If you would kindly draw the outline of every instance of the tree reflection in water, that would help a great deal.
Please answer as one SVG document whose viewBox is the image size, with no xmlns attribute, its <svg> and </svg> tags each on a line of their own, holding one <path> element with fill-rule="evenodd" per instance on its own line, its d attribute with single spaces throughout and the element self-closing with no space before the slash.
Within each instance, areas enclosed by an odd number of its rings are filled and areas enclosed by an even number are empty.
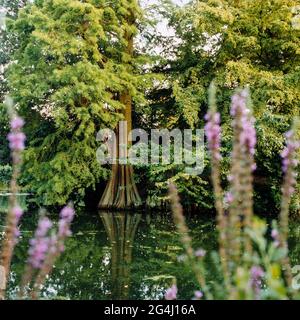
<svg viewBox="0 0 300 320">
<path fill-rule="evenodd" d="M 101 211 L 100 216 L 103 222 L 111 247 L 111 294 L 114 299 L 121 300 L 128 299 L 130 295 L 129 294 L 131 280 L 130 280 L 132 257 L 133 244 L 137 228 L 141 220 L 142 216 L 141 214 L 132 214 L 121 212 L 114 213 Z"/>
<path fill-rule="evenodd" d="M 99 212 L 83 212 L 77 216 L 72 226 L 73 234 L 66 244 L 66 250 L 57 263 L 43 290 L 43 299 L 107 300 L 112 299 L 134 299 L 138 300 L 163 298 L 164 290 L 170 286 L 173 278 L 177 279 L 180 299 L 190 299 L 198 288 L 189 266 L 179 261 L 178 258 L 184 253 L 170 215 L 157 212 L 147 215 L 135 213 L 111 213 Z M 24 269 L 24 264 L 26 260 L 29 240 L 33 235 L 37 221 L 37 215 L 26 214 L 21 225 L 22 236 L 16 248 L 12 268 L 12 275 L 8 290 L 10 298 L 14 298 Z M 217 237 L 214 223 L 211 217 L 197 217 L 186 217 L 194 243 L 194 248 L 203 248 L 210 252 L 217 247 Z M 300 248 L 299 243 L 300 235 L 299 220 L 291 224 L 290 242 L 291 252 L 291 262 L 293 266 L 300 264 L 299 257 Z M 212 283 L 218 284 L 219 279 L 215 269 L 208 264 Z M 3 222 L 0 214 L 0 230 Z"/>
</svg>

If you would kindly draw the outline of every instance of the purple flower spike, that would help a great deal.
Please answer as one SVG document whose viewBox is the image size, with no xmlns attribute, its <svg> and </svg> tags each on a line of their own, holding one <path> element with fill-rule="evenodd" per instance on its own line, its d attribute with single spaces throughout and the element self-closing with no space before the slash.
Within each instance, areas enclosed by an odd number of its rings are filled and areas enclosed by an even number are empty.
<svg viewBox="0 0 300 320">
<path fill-rule="evenodd" d="M 17 205 L 11 209 L 13 221 L 14 228 L 13 232 L 14 238 L 13 240 L 15 245 L 18 243 L 18 239 L 20 236 L 20 232 L 18 226 L 18 225 L 23 214 L 23 210 L 18 206 Z"/>
<path fill-rule="evenodd" d="M 255 295 L 255 298 L 258 299 L 261 290 L 262 280 L 265 274 L 263 270 L 260 266 L 253 266 L 250 271 L 250 283 Z"/>
<path fill-rule="evenodd" d="M 247 104 L 248 92 L 247 90 L 244 90 L 239 93 L 232 96 L 232 100 L 231 109 L 230 113 L 232 117 L 236 117 L 239 112 L 244 116 L 246 116 L 247 115 L 249 111 L 247 108 Z"/>
<path fill-rule="evenodd" d="M 13 208 L 12 211 L 12 212 L 14 216 L 16 221 L 16 225 L 18 224 L 20 220 L 23 215 L 23 210 L 18 206 L 17 206 Z"/>
<path fill-rule="evenodd" d="M 297 179 L 297 173 L 295 169 L 298 165 L 298 160 L 296 159 L 297 155 L 297 152 L 300 147 L 300 142 L 296 138 L 296 132 L 293 130 L 291 130 L 285 134 L 287 139 L 286 146 L 281 154 L 282 160 L 282 169 L 285 175 L 285 183 L 283 189 L 283 194 L 288 200 L 290 196 L 292 196 L 295 191 L 295 187 L 297 182 L 296 177 Z"/>
<path fill-rule="evenodd" d="M 200 248 L 201 249 L 196 250 L 194 254 L 195 254 L 196 257 L 202 258 L 206 255 L 206 251 L 204 249 Z"/>
<path fill-rule="evenodd" d="M 58 237 L 62 239 L 63 239 L 72 235 L 71 234 L 70 225 L 75 215 L 75 212 L 73 208 L 69 206 L 65 206 L 60 213 L 60 220 L 58 224 Z M 64 250 L 59 250 L 62 251 Z"/>
<path fill-rule="evenodd" d="M 281 154 L 282 160 L 282 168 L 284 173 L 286 173 L 290 166 L 293 170 L 298 164 L 298 162 L 295 158 L 296 151 L 300 148 L 300 144 L 299 141 L 295 141 L 295 134 L 293 130 L 290 131 L 286 133 L 287 142 L 286 146 L 282 152 Z"/>
<path fill-rule="evenodd" d="M 21 117 L 16 116 L 11 120 L 10 124 L 11 128 L 11 132 L 8 134 L 7 138 L 9 142 L 9 146 L 12 151 L 20 151 L 24 150 L 26 137 L 24 133 L 20 131 L 23 127 L 24 125 L 24 121 Z"/>
<path fill-rule="evenodd" d="M 48 233 L 52 226 L 52 222 L 46 217 L 42 217 L 39 221 L 37 229 L 35 233 L 35 238 L 30 240 L 29 257 L 29 262 L 33 268 L 38 269 L 42 267 L 44 261 L 49 250 L 50 242 L 50 238 L 48 237 Z"/>
<path fill-rule="evenodd" d="M 172 287 L 168 289 L 167 290 L 165 294 L 165 299 L 168 300 L 176 300 L 177 298 L 177 294 L 178 290 L 176 285 L 174 285 L 176 284 L 172 285 Z"/>
<path fill-rule="evenodd" d="M 30 255 L 29 261 L 33 268 L 37 269 L 41 268 L 46 257 L 49 247 L 49 238 L 42 238 L 38 239 L 32 239 L 30 242 L 31 247 L 29 251 L 29 255 Z"/>
<path fill-rule="evenodd" d="M 202 291 L 198 290 L 194 292 L 194 300 L 200 300 L 203 296 L 203 295 Z"/>
<path fill-rule="evenodd" d="M 16 242 L 17 242 L 17 240 L 20 236 L 21 234 L 19 229 L 17 228 L 16 227 L 14 234 Z"/>
<path fill-rule="evenodd" d="M 63 219 L 69 222 L 71 222 L 73 220 L 75 213 L 74 209 L 71 207 L 68 206 L 64 207 L 60 213 L 61 220 L 62 219 Z"/>
<path fill-rule="evenodd" d="M 8 134 L 7 138 L 9 142 L 9 146 L 12 151 L 21 151 L 25 149 L 25 143 L 26 137 L 24 133 L 22 132 L 12 132 Z"/>
<path fill-rule="evenodd" d="M 38 227 L 35 234 L 36 234 L 37 237 L 44 237 L 48 232 L 52 226 L 53 225 L 51 221 L 46 217 L 43 217 L 39 222 Z"/>
<path fill-rule="evenodd" d="M 13 118 L 10 123 L 11 129 L 15 131 L 15 130 L 19 130 L 23 128 L 24 124 L 24 120 L 21 118 L 17 116 Z"/>
<path fill-rule="evenodd" d="M 279 233 L 277 229 L 273 229 L 271 233 L 272 238 L 275 240 L 277 240 L 279 236 Z"/>
<path fill-rule="evenodd" d="M 280 243 L 280 235 L 278 230 L 276 229 L 272 229 L 271 234 L 272 239 L 273 237 L 273 243 L 275 247 L 279 247 Z"/>
<path fill-rule="evenodd" d="M 253 266 L 251 269 L 251 277 L 252 279 L 256 279 L 260 278 L 260 279 L 264 276 L 264 272 L 262 268 L 259 266 Z"/>
<path fill-rule="evenodd" d="M 257 140 L 256 131 L 254 126 L 255 120 L 253 116 L 252 118 L 251 112 L 247 105 L 248 96 L 249 96 L 248 90 L 244 90 L 241 92 L 236 94 L 232 97 L 231 112 L 231 116 L 235 117 L 239 116 L 240 118 L 242 130 L 240 134 L 239 138 L 241 145 L 245 147 L 250 155 L 254 156 Z M 253 172 L 257 167 L 253 164 L 252 168 Z"/>
<path fill-rule="evenodd" d="M 227 192 L 225 195 L 225 199 L 224 199 L 226 204 L 229 205 L 234 201 L 234 198 L 232 193 L 231 192 Z"/>
<path fill-rule="evenodd" d="M 205 119 L 207 122 L 205 126 L 205 131 L 208 142 L 209 149 L 212 155 L 215 160 L 220 160 L 221 158 L 220 150 L 221 142 L 221 134 L 220 117 L 220 113 L 215 113 L 211 111 L 210 111 L 206 114 Z"/>
<path fill-rule="evenodd" d="M 61 219 L 58 224 L 59 224 L 58 233 L 59 237 L 63 237 L 62 238 L 71 236 L 72 235 L 68 221 L 67 221 L 63 219 Z"/>
</svg>

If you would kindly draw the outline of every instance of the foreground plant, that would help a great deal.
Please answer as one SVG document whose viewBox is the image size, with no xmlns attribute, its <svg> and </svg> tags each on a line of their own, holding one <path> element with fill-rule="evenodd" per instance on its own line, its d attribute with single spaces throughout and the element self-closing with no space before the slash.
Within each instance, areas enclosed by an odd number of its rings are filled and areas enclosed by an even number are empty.
<svg viewBox="0 0 300 320">
<path fill-rule="evenodd" d="M 23 277 L 19 294 L 19 298 L 23 298 L 25 293 L 25 288 L 30 289 L 29 292 L 32 299 L 37 299 L 47 276 L 51 273 L 53 266 L 57 259 L 64 250 L 64 242 L 71 234 L 70 226 L 75 214 L 74 210 L 71 204 L 61 211 L 57 232 L 53 227 L 53 223 L 42 213 L 34 237 L 30 242 L 29 256 Z M 6 289 L 10 274 L 11 263 L 15 246 L 17 244 L 20 233 L 18 226 L 20 220 L 23 215 L 23 211 L 18 202 L 17 195 L 19 191 L 18 180 L 22 163 L 22 151 L 24 150 L 26 137 L 22 130 L 24 123 L 23 119 L 17 116 L 12 107 L 12 102 L 8 98 L 7 103 L 11 116 L 10 126 L 11 130 L 7 137 L 11 152 L 13 171 L 10 187 L 9 205 L 6 220 L 3 240 L 0 253 L 0 300 L 5 299 Z"/>
<path fill-rule="evenodd" d="M 2 277 L 2 285 L 0 288 L 0 299 L 3 299 L 7 282 L 10 272 L 11 261 L 14 249 L 19 235 L 18 224 L 23 214 L 23 211 L 20 207 L 17 200 L 17 194 L 19 190 L 17 182 L 20 172 L 21 162 L 22 164 L 21 154 L 25 147 L 25 142 L 26 138 L 22 130 L 24 124 L 23 120 L 13 113 L 12 109 L 10 107 L 11 119 L 10 123 L 11 131 L 8 136 L 9 145 L 11 153 L 13 169 L 12 178 L 10 184 L 10 190 L 8 214 L 7 214 L 5 226 L 4 235 L 0 258 L 0 265 Z M 12 103 L 8 98 L 7 102 L 8 106 L 12 107 Z"/>
<path fill-rule="evenodd" d="M 298 164 L 297 153 L 300 147 L 300 142 L 297 136 L 299 121 L 295 121 L 291 130 L 286 134 L 287 142 L 286 147 L 282 153 L 284 178 L 282 190 L 282 205 L 278 227 L 274 221 L 271 236 L 274 240 L 269 244 L 268 237 L 268 227 L 266 223 L 253 215 L 253 172 L 256 168 L 254 157 L 256 142 L 255 120 L 252 115 L 250 95 L 248 89 L 239 91 L 232 97 L 231 112 L 233 119 L 232 125 L 234 134 L 231 171 L 228 178 L 229 184 L 229 190 L 226 194 L 221 186 L 220 169 L 221 156 L 220 152 L 221 140 L 220 116 L 216 109 L 215 98 L 215 89 L 212 84 L 210 91 L 210 109 L 206 117 L 207 123 L 205 129 L 212 161 L 212 180 L 215 196 L 215 204 L 217 211 L 217 223 L 219 234 L 219 254 L 213 253 L 206 258 L 212 260 L 220 271 L 220 276 L 223 280 L 222 289 L 215 290 L 207 285 L 207 277 L 208 273 L 205 268 L 204 254 L 200 260 L 192 248 L 177 191 L 175 185 L 170 185 L 170 197 L 175 223 L 181 236 L 181 240 L 186 251 L 187 261 L 194 271 L 201 289 L 195 297 L 210 299 L 220 298 L 225 299 L 280 299 L 297 298 L 297 293 L 292 287 L 292 275 L 288 255 L 288 230 L 289 208 L 295 188 L 297 175 L 296 169 Z M 174 296 L 167 294 L 166 299 Z M 175 292 L 174 284 L 172 292 Z M 218 265 L 222 266 L 221 270 Z"/>
</svg>

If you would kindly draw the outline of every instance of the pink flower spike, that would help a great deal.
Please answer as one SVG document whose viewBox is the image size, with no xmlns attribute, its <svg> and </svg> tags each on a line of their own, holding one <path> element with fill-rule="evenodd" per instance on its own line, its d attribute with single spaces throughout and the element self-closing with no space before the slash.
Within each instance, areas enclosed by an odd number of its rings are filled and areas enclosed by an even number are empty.
<svg viewBox="0 0 300 320">
<path fill-rule="evenodd" d="M 168 289 L 167 290 L 165 294 L 165 299 L 168 300 L 176 300 L 177 298 L 177 292 L 178 290 L 176 285 L 174 285 L 176 284 L 172 285 L 172 287 Z"/>
<path fill-rule="evenodd" d="M 203 249 L 201 248 L 195 251 L 195 256 L 201 258 L 205 256 L 206 255 L 206 251 Z"/>
<path fill-rule="evenodd" d="M 13 208 L 12 211 L 13 214 L 16 220 L 16 224 L 18 224 L 23 214 L 23 210 L 18 206 L 17 206 Z"/>
<path fill-rule="evenodd" d="M 247 151 L 251 156 L 255 156 L 255 149 L 257 142 L 256 131 L 254 126 L 255 122 L 255 118 L 251 115 L 251 111 L 247 105 L 247 100 L 249 95 L 248 90 L 245 89 L 239 93 L 235 94 L 232 98 L 231 110 L 231 114 L 233 117 L 240 116 L 242 127 L 242 131 L 239 136 L 240 144 L 246 147 Z M 254 171 L 254 167 L 251 169 Z"/>
<path fill-rule="evenodd" d="M 73 220 L 75 213 L 74 209 L 68 206 L 67 206 L 65 207 L 64 207 L 60 213 L 61 220 L 62 219 L 64 219 L 68 221 L 69 222 L 71 222 Z"/>
<path fill-rule="evenodd" d="M 298 141 L 296 141 L 296 135 L 294 131 L 290 129 L 290 131 L 285 134 L 285 135 L 287 139 L 286 146 L 281 153 L 282 161 L 282 169 L 285 174 L 290 169 L 292 170 L 296 168 L 298 164 L 298 162 L 296 158 L 296 153 L 300 146 Z M 294 184 L 294 180 L 293 183 L 291 184 Z"/>
<path fill-rule="evenodd" d="M 68 221 L 64 219 L 62 219 L 57 223 L 59 224 L 58 233 L 59 237 L 63 237 L 62 238 L 71 236 L 72 235 Z"/>
<path fill-rule="evenodd" d="M 221 158 L 220 150 L 221 144 L 221 132 L 220 119 L 221 121 L 220 113 L 215 113 L 211 111 L 210 111 L 206 114 L 205 118 L 207 122 L 205 126 L 205 131 L 208 142 L 208 146 L 213 158 L 219 161 Z"/>
<path fill-rule="evenodd" d="M 227 192 L 225 195 L 225 201 L 227 204 L 231 204 L 234 200 L 234 198 L 231 192 Z"/>
<path fill-rule="evenodd" d="M 277 229 L 273 229 L 271 233 L 272 238 L 275 240 L 277 240 L 279 236 L 279 233 Z"/>
<path fill-rule="evenodd" d="M 199 300 L 203 297 L 203 293 L 199 290 L 198 290 L 194 292 L 194 298 L 195 300 Z"/>
<path fill-rule="evenodd" d="M 251 277 L 253 280 L 257 280 L 262 278 L 264 276 L 264 272 L 262 268 L 259 266 L 253 266 L 251 269 Z"/>
<path fill-rule="evenodd" d="M 16 227 L 14 234 L 15 238 L 19 238 L 21 233 L 20 234 L 20 230 L 17 228 Z"/>
<path fill-rule="evenodd" d="M 25 149 L 25 143 L 26 137 L 24 133 L 23 132 L 19 132 L 15 133 L 13 132 L 8 134 L 7 138 L 9 142 L 9 146 L 12 151 L 21 151 Z"/>
<path fill-rule="evenodd" d="M 24 120 L 21 118 L 17 116 L 11 120 L 10 125 L 12 130 L 20 130 L 24 125 Z"/>
<path fill-rule="evenodd" d="M 36 234 L 37 237 L 44 237 L 48 232 L 52 226 L 53 225 L 51 221 L 46 217 L 42 217 L 39 222 L 38 227 L 35 234 Z"/>
</svg>

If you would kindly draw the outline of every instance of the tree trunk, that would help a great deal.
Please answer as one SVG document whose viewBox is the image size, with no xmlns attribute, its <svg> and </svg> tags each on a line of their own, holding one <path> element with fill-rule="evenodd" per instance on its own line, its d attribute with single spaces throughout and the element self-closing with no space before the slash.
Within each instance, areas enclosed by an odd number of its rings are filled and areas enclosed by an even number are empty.
<svg viewBox="0 0 300 320">
<path fill-rule="evenodd" d="M 127 158 L 128 150 L 123 150 L 120 155 L 118 144 L 127 142 L 132 129 L 132 98 L 128 90 L 126 90 L 120 94 L 120 101 L 125 107 L 123 113 L 124 119 L 127 123 L 127 133 L 125 128 L 123 132 L 117 131 L 117 163 L 112 165 L 112 174 L 100 201 L 99 208 L 106 209 L 128 209 L 133 207 L 137 207 L 141 205 L 141 199 L 134 180 L 133 166 L 126 164 L 121 164 L 119 159 L 124 157 Z M 133 34 L 127 31 L 125 37 L 127 44 L 126 53 L 132 57 L 133 57 Z M 134 13 L 128 20 L 130 24 L 134 24 Z"/>
</svg>

